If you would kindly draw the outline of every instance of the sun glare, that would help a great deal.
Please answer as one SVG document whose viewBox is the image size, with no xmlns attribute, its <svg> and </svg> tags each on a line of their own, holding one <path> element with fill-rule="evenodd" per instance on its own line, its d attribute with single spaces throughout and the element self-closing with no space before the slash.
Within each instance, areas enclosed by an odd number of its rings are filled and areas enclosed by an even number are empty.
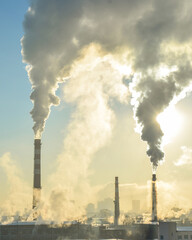
<svg viewBox="0 0 192 240">
<path fill-rule="evenodd" d="M 177 136 L 180 131 L 182 127 L 183 119 L 181 114 L 176 109 L 174 106 L 171 106 L 166 109 L 156 117 L 158 123 L 159 123 L 164 134 L 163 141 L 163 145 L 165 145 L 169 143 Z"/>
</svg>

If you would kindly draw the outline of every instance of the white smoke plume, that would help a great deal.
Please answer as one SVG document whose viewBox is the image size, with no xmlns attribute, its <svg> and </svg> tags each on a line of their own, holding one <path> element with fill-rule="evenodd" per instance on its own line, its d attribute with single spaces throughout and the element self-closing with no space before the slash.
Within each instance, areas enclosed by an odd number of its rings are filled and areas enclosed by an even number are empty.
<svg viewBox="0 0 192 240">
<path fill-rule="evenodd" d="M 108 26 L 108 21 L 112 18 L 109 16 L 105 21 L 107 26 L 101 29 L 102 20 L 105 14 L 102 10 L 103 6 L 106 9 L 111 6 L 110 11 L 116 15 L 116 6 L 120 9 L 118 13 L 123 10 L 123 6 L 119 7 L 119 4 L 114 2 L 112 5 L 108 3 L 92 1 L 82 1 L 76 0 L 72 2 L 56 0 L 57 1 L 47 0 L 33 0 L 25 17 L 24 26 L 25 34 L 21 41 L 22 47 L 23 61 L 28 64 L 27 67 L 29 78 L 32 84 L 32 90 L 31 99 L 34 103 L 34 107 L 31 113 L 34 123 L 35 138 L 40 138 L 44 128 L 45 122 L 49 115 L 51 105 L 59 105 L 59 100 L 55 93 L 58 87 L 58 85 L 62 80 L 58 77 L 60 70 L 64 68 L 63 75 L 62 77 L 68 76 L 71 64 L 78 55 L 79 50 L 85 46 L 93 42 L 100 42 L 103 46 L 111 49 L 116 45 L 117 37 L 119 30 L 112 35 L 111 35 L 115 28 L 113 30 L 108 36 L 105 31 Z M 101 13 L 100 20 L 99 15 L 95 15 L 96 12 Z M 118 14 L 116 18 L 120 18 Z"/>
<path fill-rule="evenodd" d="M 177 166 L 190 165 L 192 164 L 192 149 L 185 146 L 183 146 L 181 147 L 182 153 L 182 154 L 178 160 L 174 163 L 176 167 Z"/>
<path fill-rule="evenodd" d="M 49 185 L 51 189 L 50 195 L 45 198 L 49 199 L 48 204 L 49 214 L 45 213 L 44 218 L 48 217 L 57 221 L 78 219 L 84 215 L 86 205 L 94 198 L 96 189 L 89 186 L 88 179 L 88 170 L 89 164 L 94 154 L 109 141 L 115 121 L 115 116 L 110 107 L 112 99 L 117 99 L 121 102 L 126 102 L 128 97 L 128 89 L 122 82 L 122 75 L 116 68 L 115 59 L 110 55 L 106 55 L 98 45 L 93 44 L 82 50 L 80 58 L 74 62 L 71 72 L 71 79 L 64 85 L 64 97 L 66 102 L 73 105 L 75 109 L 68 127 L 68 133 L 64 141 L 64 147 L 63 152 L 59 155 L 57 163 L 57 168 L 51 177 Z"/>
<path fill-rule="evenodd" d="M 31 189 L 25 181 L 23 181 L 22 175 L 19 170 L 14 161 L 12 158 L 10 153 L 5 153 L 4 155 L 0 157 L 0 166 L 5 173 L 9 185 L 8 189 L 8 193 L 5 201 L 4 202 L 1 206 L 1 211 L 0 216 L 6 216 L 10 217 L 5 219 L 8 221 L 13 221 L 15 217 L 24 216 L 25 214 L 30 215 L 30 211 L 29 210 L 31 207 Z M 3 221 L 3 219 L 0 220 Z"/>
</svg>

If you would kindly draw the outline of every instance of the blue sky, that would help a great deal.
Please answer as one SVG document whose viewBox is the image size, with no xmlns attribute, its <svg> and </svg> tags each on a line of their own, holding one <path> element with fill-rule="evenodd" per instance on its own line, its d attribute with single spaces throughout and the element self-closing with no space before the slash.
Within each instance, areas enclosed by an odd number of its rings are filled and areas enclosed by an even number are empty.
<svg viewBox="0 0 192 240">
<path fill-rule="evenodd" d="M 3 138 L 8 138 L 12 135 L 11 130 L 14 126 L 13 132 L 15 128 L 16 123 L 18 130 L 22 128 L 22 118 L 26 117 L 25 118 L 28 122 L 30 118 L 25 116 L 23 109 L 29 108 L 30 110 L 31 104 L 29 101 L 23 101 L 30 94 L 30 84 L 27 80 L 27 76 L 24 65 L 22 62 L 21 49 L 20 40 L 23 34 L 23 28 L 22 26 L 23 16 L 28 6 L 27 1 L 19 1 L 20 5 L 15 2 L 11 1 L 3 1 L 3 4 L 1 1 L 1 22 L 0 20 L 1 27 L 1 47 L 0 45 L 1 57 L 0 59 L 1 67 L 0 77 L 1 81 L 0 83 L 1 85 L 0 89 L 1 93 L 1 111 L 2 115 L 1 120 L 1 126 L 4 126 L 3 131 Z M 15 124 L 11 124 L 14 118 Z"/>
<path fill-rule="evenodd" d="M 1 54 L 0 60 L 1 68 L 0 76 L 1 82 L 0 81 L 1 87 L 0 86 L 1 96 L 1 126 L 4 126 L 3 131 L 3 138 L 11 137 L 11 128 L 15 126 L 10 123 L 14 120 L 19 130 L 22 126 L 22 119 L 24 115 L 22 110 L 27 108 L 30 109 L 30 102 L 23 100 L 29 95 L 30 89 L 30 83 L 26 81 L 27 77 L 24 64 L 22 63 L 21 50 L 20 40 L 23 34 L 23 30 L 22 26 L 23 16 L 28 6 L 27 1 L 19 1 L 20 5 L 15 2 L 11 1 L 2 1 L 1 4 L 1 18 L 0 24 L 1 34 L 1 44 L 0 48 Z"/>
<path fill-rule="evenodd" d="M 1 127 L 1 144 L 21 134 L 21 130 L 27 126 L 22 123 L 29 124 L 31 123 L 30 116 L 26 115 L 27 111 L 30 109 L 31 105 L 30 101 L 25 101 L 30 92 L 30 84 L 27 80 L 27 76 L 23 62 L 22 64 L 21 49 L 20 40 L 23 34 L 23 30 L 22 26 L 23 16 L 28 6 L 28 1 L 19 1 L 19 5 L 13 1 L 2 1 L 1 4 L 1 12 L 0 16 L 1 41 L 0 49 L 1 53 L 0 62 L 1 66 L 0 77 L 0 84 L 1 106 L 0 104 L 1 117 L 0 121 Z"/>
</svg>

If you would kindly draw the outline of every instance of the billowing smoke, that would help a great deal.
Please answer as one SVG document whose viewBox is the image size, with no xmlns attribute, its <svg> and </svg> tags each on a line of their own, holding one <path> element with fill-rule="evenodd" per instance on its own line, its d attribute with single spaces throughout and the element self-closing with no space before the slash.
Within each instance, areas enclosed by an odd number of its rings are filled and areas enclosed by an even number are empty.
<svg viewBox="0 0 192 240">
<path fill-rule="evenodd" d="M 5 174 L 8 183 L 6 199 L 1 203 L 1 210 L 0 214 L 1 222 L 5 221 L 6 222 L 10 222 L 14 220 L 18 221 L 21 216 L 25 217 L 25 219 L 28 218 L 31 213 L 29 203 L 31 203 L 31 189 L 28 185 L 23 179 L 23 177 L 18 167 L 13 159 L 10 153 L 5 153 L 4 155 L 0 157 L 0 166 Z"/>
<path fill-rule="evenodd" d="M 34 103 L 34 107 L 31 112 L 34 122 L 34 130 L 36 136 L 40 136 L 44 128 L 45 122 L 49 115 L 51 105 L 59 105 L 59 100 L 55 93 L 59 83 L 69 75 L 71 63 L 78 55 L 81 48 L 93 42 L 99 43 L 107 51 L 113 52 L 120 48 L 129 49 L 130 53 L 126 63 L 131 65 L 134 74 L 132 92 L 136 92 L 135 116 L 141 127 L 141 131 L 142 139 L 148 143 L 148 154 L 154 167 L 157 167 L 159 161 L 163 159 L 164 154 L 161 148 L 161 141 L 163 133 L 159 125 L 156 121 L 156 116 L 168 106 L 176 96 L 178 96 L 189 84 L 191 73 L 191 31 L 189 31 L 192 18 L 190 13 L 192 6 L 191 1 L 187 0 L 182 1 L 178 0 L 165 0 L 161 1 L 155 0 L 123 0 L 119 1 L 111 0 L 107 1 L 97 0 L 76 0 L 71 2 L 58 0 L 33 0 L 25 18 L 24 24 L 25 34 L 22 40 L 23 54 L 23 59 L 28 65 L 27 69 L 32 86 L 32 91 L 31 98 Z M 155 73 L 161 70 L 162 66 L 168 69 L 167 75 L 163 77 Z"/>
<path fill-rule="evenodd" d="M 183 2 L 170 0 L 168 1 L 153 1 L 151 4 L 151 10 L 146 12 L 136 24 L 135 27 L 135 35 L 134 33 L 136 44 L 132 47 L 136 47 L 137 42 L 140 42 L 133 65 L 135 73 L 133 77 L 133 81 L 130 85 L 130 89 L 133 97 L 132 102 L 136 120 L 140 129 L 142 140 L 146 141 L 148 145 L 147 153 L 150 158 L 153 167 L 153 171 L 155 172 L 159 162 L 164 159 L 164 153 L 162 149 L 162 141 L 163 133 L 159 124 L 156 119 L 159 113 L 161 112 L 170 105 L 175 103 L 185 96 L 185 92 L 190 89 L 192 72 L 191 59 L 191 33 L 183 34 L 183 30 L 188 28 L 190 17 L 189 9 L 191 9 L 191 4 L 188 0 Z"/>
<path fill-rule="evenodd" d="M 182 55 L 183 64 L 177 65 L 178 61 L 175 61 L 177 67 L 174 71 L 170 71 L 168 75 L 163 77 L 160 76 L 156 73 L 152 72 L 144 74 L 144 73 L 133 82 L 131 88 L 134 97 L 133 100 L 135 115 L 137 122 L 140 127 L 141 134 L 141 138 L 148 143 L 148 148 L 147 153 L 150 158 L 151 162 L 153 166 L 153 171 L 155 171 L 158 165 L 159 161 L 163 160 L 164 156 L 164 153 L 162 149 L 162 141 L 163 133 L 157 119 L 158 114 L 160 113 L 171 104 L 174 104 L 178 101 L 185 96 L 185 92 L 190 90 L 192 67 L 187 60 L 187 63 Z M 176 57 L 180 58 L 179 56 Z"/>
<path fill-rule="evenodd" d="M 142 126 L 141 135 L 142 140 L 147 141 L 149 149 L 148 148 L 147 154 L 149 155 L 154 167 L 158 166 L 158 161 L 163 159 L 164 155 L 163 151 L 161 149 L 161 142 L 163 133 L 156 119 L 158 113 L 162 112 L 165 107 L 168 106 L 169 102 L 173 99 L 173 95 L 175 92 L 176 87 L 174 81 L 167 81 L 157 80 L 156 82 L 152 76 L 147 76 L 146 80 L 143 76 L 141 84 L 138 84 L 137 87 L 139 90 L 137 93 L 140 91 L 139 102 L 134 106 L 136 107 L 135 111 L 135 115 L 139 124 Z"/>
<path fill-rule="evenodd" d="M 51 177 L 49 186 L 51 190 L 47 198 L 48 210 L 44 217 L 60 221 L 68 219 L 80 218 L 85 212 L 85 208 L 88 203 L 94 199 L 96 193 L 96 189 L 90 186 L 88 180 L 89 173 L 88 168 L 94 154 L 102 147 L 109 142 L 115 122 L 115 116 L 113 112 L 110 108 L 110 103 L 113 98 L 122 102 L 126 102 L 128 97 L 128 89 L 122 82 L 122 76 L 117 69 L 114 69 L 115 59 L 108 55 L 106 58 L 105 54 L 99 46 L 94 44 L 82 50 L 81 58 L 74 62 L 71 72 L 71 80 L 66 83 L 63 89 L 66 103 L 74 105 L 74 111 L 71 117 L 71 121 L 68 127 L 68 133 L 64 141 L 64 146 L 63 151 L 58 157 L 56 170 Z"/>
<path fill-rule="evenodd" d="M 77 29 L 77 23 L 78 17 L 81 11 L 80 2 L 74 0 L 74 4 L 70 4 L 65 1 L 36 1 L 32 1 L 24 20 L 24 26 L 25 34 L 21 41 L 22 43 L 22 48 L 23 60 L 28 64 L 27 67 L 28 74 L 32 85 L 32 90 L 31 99 L 34 104 L 33 110 L 31 112 L 34 123 L 34 127 L 33 127 L 36 138 L 40 138 L 44 128 L 45 122 L 49 115 L 51 106 L 59 104 L 59 99 L 56 95 L 56 91 L 60 82 L 57 76 L 61 68 L 69 62 L 69 58 L 73 56 L 73 51 L 77 49 L 72 40 L 73 36 Z M 77 14 L 77 18 L 73 17 Z"/>
<path fill-rule="evenodd" d="M 73 2 L 57 0 L 32 0 L 24 21 L 24 28 L 25 34 L 21 41 L 22 47 L 23 61 L 28 64 L 27 69 L 32 86 L 31 100 L 35 103 L 31 113 L 34 123 L 35 138 L 40 138 L 45 125 L 45 122 L 49 115 L 51 106 L 59 104 L 59 99 L 56 95 L 56 91 L 60 82 L 69 75 L 70 66 L 73 61 L 78 55 L 79 50 L 85 46 L 93 42 L 99 43 L 108 50 L 113 50 L 117 47 L 127 44 L 127 37 L 133 35 L 128 32 L 132 24 L 135 24 L 135 16 L 142 14 L 149 5 L 147 0 L 141 1 L 137 0 L 128 2 L 129 1 L 122 0 L 121 3 L 114 1 L 73 0 Z M 62 76 L 59 74 L 62 68 Z M 135 40 L 131 39 L 131 42 Z"/>
</svg>

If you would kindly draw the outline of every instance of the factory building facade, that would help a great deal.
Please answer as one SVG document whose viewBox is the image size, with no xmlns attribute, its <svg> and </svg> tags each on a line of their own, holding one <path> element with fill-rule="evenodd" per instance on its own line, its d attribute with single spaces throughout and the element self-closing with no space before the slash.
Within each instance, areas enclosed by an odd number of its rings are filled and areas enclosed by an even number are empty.
<svg viewBox="0 0 192 240">
<path fill-rule="evenodd" d="M 8 224 L 0 224 L 0 240 L 38 240 L 46 240 L 71 239 L 111 239 L 146 240 L 192 240 L 192 226 L 179 226 L 174 222 L 163 222 L 148 224 L 142 224 L 120 225 L 116 227 L 110 226 L 94 226 L 87 224 L 83 224 L 79 222 L 64 223 L 59 225 L 52 223 L 39 223 L 34 221 L 32 222 L 15 222 Z"/>
<path fill-rule="evenodd" d="M 159 240 L 192 240 L 192 226 L 177 226 L 175 222 L 159 222 Z"/>
<path fill-rule="evenodd" d="M 86 224 L 82 224 L 79 222 L 67 224 L 63 223 L 58 225 L 51 223 L 43 223 L 39 224 L 35 222 L 17 222 L 4 225 L 0 225 L 0 240 L 47 240 L 70 239 L 114 239 L 149 240 L 158 240 L 158 226 L 153 224 L 141 224 L 123 225 L 119 225 L 118 227 L 94 226 Z"/>
</svg>

